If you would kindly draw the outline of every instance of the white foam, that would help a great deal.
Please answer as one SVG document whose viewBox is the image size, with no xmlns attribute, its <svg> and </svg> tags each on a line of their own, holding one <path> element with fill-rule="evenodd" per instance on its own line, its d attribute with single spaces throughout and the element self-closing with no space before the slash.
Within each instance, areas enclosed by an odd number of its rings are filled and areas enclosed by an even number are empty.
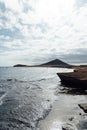
<svg viewBox="0 0 87 130">
<path fill-rule="evenodd" d="M 0 98 L 0 105 L 4 104 L 3 103 L 3 99 L 6 95 L 6 93 L 4 93 Z"/>
</svg>

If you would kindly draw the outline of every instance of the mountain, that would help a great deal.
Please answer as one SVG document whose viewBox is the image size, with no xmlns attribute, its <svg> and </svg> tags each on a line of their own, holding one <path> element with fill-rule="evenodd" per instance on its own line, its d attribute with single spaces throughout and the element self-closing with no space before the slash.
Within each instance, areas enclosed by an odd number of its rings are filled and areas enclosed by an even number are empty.
<svg viewBox="0 0 87 130">
<path fill-rule="evenodd" d="M 70 67 L 72 66 L 58 59 L 54 59 L 56 60 L 53 60 L 43 64 L 41 64 L 41 66 L 45 66 L 58 67 Z"/>
<path fill-rule="evenodd" d="M 66 68 L 64 67 L 69 68 L 73 67 L 71 66 L 73 65 L 70 65 L 58 59 L 54 59 L 56 60 L 49 61 L 49 62 L 38 65 L 31 65 L 33 66 L 19 64 L 12 66 L 15 67 L 61 67 Z"/>
</svg>

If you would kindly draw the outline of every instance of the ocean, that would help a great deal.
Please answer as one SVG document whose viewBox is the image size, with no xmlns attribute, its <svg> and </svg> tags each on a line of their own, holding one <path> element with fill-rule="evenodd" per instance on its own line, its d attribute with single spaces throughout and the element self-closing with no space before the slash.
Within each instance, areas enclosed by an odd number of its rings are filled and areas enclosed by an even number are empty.
<svg viewBox="0 0 87 130">
<path fill-rule="evenodd" d="M 60 87 L 60 80 L 56 73 L 59 72 L 66 72 L 71 71 L 70 69 L 58 68 L 38 68 L 40 67 L 34 68 L 35 67 L 27 68 L 28 67 L 24 68 L 17 67 L 19 68 L 11 67 L 0 67 L 0 130 L 39 130 L 38 123 L 48 115 L 52 108 L 53 102 L 59 97 L 55 94 L 56 90 Z"/>
</svg>

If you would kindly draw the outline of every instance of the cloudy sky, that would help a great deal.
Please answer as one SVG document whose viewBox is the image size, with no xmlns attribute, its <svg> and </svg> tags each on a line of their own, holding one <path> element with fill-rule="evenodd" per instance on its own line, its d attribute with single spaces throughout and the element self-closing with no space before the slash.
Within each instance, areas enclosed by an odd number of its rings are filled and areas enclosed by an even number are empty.
<svg viewBox="0 0 87 130">
<path fill-rule="evenodd" d="M 87 62 L 87 9 L 87 0 L 0 0 L 0 66 L 6 65 L 13 65 L 18 63 L 27 64 L 33 64 L 42 63 L 49 60 L 53 59 L 58 58 L 65 60 L 69 62 Z"/>
</svg>

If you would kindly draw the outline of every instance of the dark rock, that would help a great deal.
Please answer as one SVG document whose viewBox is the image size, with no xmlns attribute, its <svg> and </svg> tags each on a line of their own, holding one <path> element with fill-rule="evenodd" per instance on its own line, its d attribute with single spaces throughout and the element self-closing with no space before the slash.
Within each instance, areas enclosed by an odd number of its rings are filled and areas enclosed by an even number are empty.
<svg viewBox="0 0 87 130">
<path fill-rule="evenodd" d="M 82 115 L 80 112 L 79 115 Z"/>
<path fill-rule="evenodd" d="M 62 130 L 75 130 L 69 126 L 64 126 L 63 125 Z"/>
<path fill-rule="evenodd" d="M 87 112 L 87 103 L 82 103 L 84 104 L 79 104 L 79 106 L 86 114 Z"/>
<path fill-rule="evenodd" d="M 73 117 L 69 118 L 69 120 L 71 121 L 75 118 Z"/>
<path fill-rule="evenodd" d="M 48 99 L 47 101 L 49 102 L 51 100 Z"/>
<path fill-rule="evenodd" d="M 87 68 L 85 69 L 76 71 L 76 72 L 62 73 L 58 73 L 56 74 L 60 77 L 62 84 L 67 85 L 69 88 L 69 86 L 75 88 L 87 89 Z"/>
<path fill-rule="evenodd" d="M 7 79 L 7 81 L 12 81 L 12 79 Z"/>
</svg>

